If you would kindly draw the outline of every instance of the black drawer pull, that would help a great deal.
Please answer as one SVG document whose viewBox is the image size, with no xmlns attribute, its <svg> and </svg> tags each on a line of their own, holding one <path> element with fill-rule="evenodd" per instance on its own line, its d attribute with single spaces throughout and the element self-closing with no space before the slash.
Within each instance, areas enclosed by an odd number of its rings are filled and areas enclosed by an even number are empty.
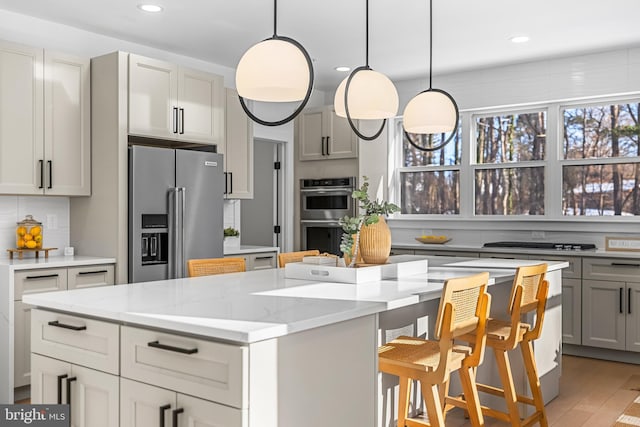
<svg viewBox="0 0 640 427">
<path fill-rule="evenodd" d="M 166 404 L 164 405 L 159 407 L 159 427 L 165 427 L 165 412 L 166 410 L 171 408 L 171 406 L 170 404 Z"/>
<path fill-rule="evenodd" d="M 39 279 L 50 278 L 57 277 L 60 275 L 58 274 L 50 274 L 48 275 L 41 275 L 31 276 L 27 276 L 24 278 L 28 280 Z"/>
<path fill-rule="evenodd" d="M 83 271 L 78 273 L 78 275 L 86 275 L 101 274 L 106 273 L 109 271 L 107 270 L 97 270 L 95 271 Z"/>
<path fill-rule="evenodd" d="M 184 410 L 183 408 L 179 408 L 172 411 L 172 427 L 177 427 L 178 425 L 178 415 L 184 412 Z"/>
<path fill-rule="evenodd" d="M 616 267 L 640 267 L 640 264 L 628 263 L 617 263 L 613 262 L 615 263 L 611 263 L 611 266 Z"/>
<path fill-rule="evenodd" d="M 176 352 L 184 354 L 194 354 L 198 352 L 198 348 L 186 349 L 182 348 L 163 344 L 160 344 L 159 341 L 152 341 L 154 342 L 149 342 L 148 345 L 150 347 Z"/>
<path fill-rule="evenodd" d="M 78 331 L 86 330 L 88 328 L 85 326 L 77 326 L 60 323 L 58 322 L 60 321 L 52 321 L 48 322 L 48 325 L 56 327 Z"/>
<path fill-rule="evenodd" d="M 62 381 L 63 379 L 68 377 L 67 373 L 62 375 L 58 375 L 57 378 L 57 404 L 62 404 Z"/>
<path fill-rule="evenodd" d="M 258 260 L 270 260 L 275 258 L 272 256 L 259 256 L 261 257 L 256 257 L 253 259 Z"/>
</svg>

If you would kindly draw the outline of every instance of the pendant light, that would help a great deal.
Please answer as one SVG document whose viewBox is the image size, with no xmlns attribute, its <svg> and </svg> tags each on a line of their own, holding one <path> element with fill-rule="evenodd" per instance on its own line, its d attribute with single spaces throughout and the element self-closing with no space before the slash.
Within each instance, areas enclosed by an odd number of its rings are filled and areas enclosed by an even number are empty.
<svg viewBox="0 0 640 427">
<path fill-rule="evenodd" d="M 258 43 L 247 50 L 241 58 L 236 70 L 236 85 L 241 105 L 246 114 L 255 122 L 267 126 L 279 126 L 292 120 L 300 113 L 307 103 L 312 91 L 314 79 L 314 72 L 312 62 L 308 53 L 301 44 L 294 39 L 277 34 L 277 0 L 274 0 L 274 27 L 273 36 Z M 256 117 L 247 107 L 244 99 L 267 102 L 290 102 L 303 101 L 289 117 L 276 121 L 266 121 Z"/>
<path fill-rule="evenodd" d="M 456 134 L 459 120 L 459 111 L 456 103 L 452 96 L 444 90 L 432 88 L 433 24 L 433 0 L 429 0 L 430 35 L 429 56 L 429 88 L 412 98 L 406 106 L 403 115 L 403 125 L 406 137 L 410 144 L 421 151 L 435 151 L 440 149 L 450 142 Z M 442 134 L 443 141 L 433 146 L 433 136 L 437 134 Z M 426 138 L 419 138 L 423 141 L 415 141 L 410 134 L 428 135 Z M 451 132 L 449 136 L 445 139 L 443 134 Z M 425 139 L 429 142 L 422 145 Z"/>
<path fill-rule="evenodd" d="M 366 64 L 354 69 L 349 76 L 342 81 L 338 87 L 334 99 L 334 106 L 336 114 L 341 117 L 346 117 L 351 128 L 358 137 L 364 140 L 371 141 L 375 139 L 381 134 L 387 119 L 393 117 L 397 114 L 399 101 L 397 91 L 390 79 L 383 74 L 372 70 L 369 65 L 369 0 L 366 0 L 366 40 L 365 44 Z M 354 124 L 353 119 L 368 120 L 383 120 L 381 127 L 376 133 L 370 136 L 363 135 Z"/>
</svg>

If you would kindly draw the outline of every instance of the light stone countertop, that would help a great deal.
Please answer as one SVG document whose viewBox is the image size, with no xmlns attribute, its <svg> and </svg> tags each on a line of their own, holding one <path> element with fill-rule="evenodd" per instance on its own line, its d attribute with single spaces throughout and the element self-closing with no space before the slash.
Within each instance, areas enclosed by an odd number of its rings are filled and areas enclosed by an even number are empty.
<svg viewBox="0 0 640 427">
<path fill-rule="evenodd" d="M 0 260 L 0 266 L 14 271 L 21 270 L 47 268 L 72 267 L 101 264 L 115 264 L 116 262 L 115 258 L 83 256 L 54 256 L 46 258 L 42 256 L 38 258 L 26 258 L 21 260 L 16 258 L 12 259 L 4 258 Z"/>
<path fill-rule="evenodd" d="M 40 307 L 141 326 L 152 327 L 239 343 L 251 343 L 281 336 L 439 298 L 445 278 L 468 275 L 487 270 L 491 275 L 491 284 L 509 282 L 514 278 L 514 260 L 482 259 L 482 264 L 461 265 L 462 258 L 431 257 L 428 273 L 391 280 L 383 280 L 355 285 L 286 278 L 284 269 L 271 269 L 221 275 L 150 282 L 121 286 L 90 288 L 77 290 L 25 295 L 24 302 Z M 568 262 L 549 262 L 549 271 L 567 267 Z M 522 259 L 519 264 L 537 262 Z M 426 257 L 407 256 L 414 260 Z"/>
<path fill-rule="evenodd" d="M 252 253 L 278 252 L 279 252 L 279 247 L 260 246 L 248 245 L 241 245 L 237 247 L 224 247 L 224 255 L 236 255 Z"/>
</svg>

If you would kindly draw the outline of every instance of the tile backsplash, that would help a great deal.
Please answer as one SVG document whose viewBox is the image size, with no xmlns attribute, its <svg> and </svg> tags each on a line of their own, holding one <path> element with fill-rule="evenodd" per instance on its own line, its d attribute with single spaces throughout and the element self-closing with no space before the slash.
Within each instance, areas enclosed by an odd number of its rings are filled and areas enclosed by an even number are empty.
<svg viewBox="0 0 640 427">
<path fill-rule="evenodd" d="M 70 236 L 70 209 L 68 197 L 35 196 L 0 196 L 0 243 L 1 257 L 8 258 L 8 253 L 3 249 L 15 248 L 15 233 L 16 223 L 24 219 L 29 214 L 43 224 L 43 237 L 44 247 L 54 247 L 58 249 L 49 253 L 54 256 L 63 254 L 64 247 L 69 246 Z"/>
<path fill-rule="evenodd" d="M 240 231 L 240 200 L 224 200 L 224 218 L 223 220 L 224 228 L 232 227 Z"/>
</svg>

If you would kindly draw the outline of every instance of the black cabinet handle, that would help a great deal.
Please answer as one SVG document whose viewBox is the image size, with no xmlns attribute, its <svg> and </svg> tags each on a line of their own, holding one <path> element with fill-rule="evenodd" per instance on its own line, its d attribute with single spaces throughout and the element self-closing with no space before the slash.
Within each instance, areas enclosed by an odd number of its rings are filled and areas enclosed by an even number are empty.
<svg viewBox="0 0 640 427">
<path fill-rule="evenodd" d="M 233 174 L 232 172 L 228 172 L 228 174 L 230 178 L 230 189 L 229 193 L 232 194 L 233 194 Z"/>
<path fill-rule="evenodd" d="M 631 305 L 632 289 L 630 288 L 628 288 L 627 304 L 628 306 L 628 314 L 630 314 L 632 313 L 631 309 Z"/>
<path fill-rule="evenodd" d="M 166 410 L 171 408 L 171 405 L 169 404 L 165 404 L 167 405 L 160 406 L 159 409 L 159 427 L 165 427 L 165 412 Z"/>
<path fill-rule="evenodd" d="M 41 189 L 45 188 L 44 187 L 44 160 L 39 160 L 40 176 L 40 184 L 38 188 Z"/>
<path fill-rule="evenodd" d="M 56 327 L 78 331 L 86 330 L 88 328 L 85 326 L 77 326 L 60 323 L 58 322 L 60 321 L 52 321 L 48 322 L 48 325 Z"/>
<path fill-rule="evenodd" d="M 614 267 L 640 267 L 640 264 L 634 263 L 618 263 L 614 262 L 614 263 L 609 264 Z"/>
<path fill-rule="evenodd" d="M 227 172 L 223 172 L 224 176 L 225 186 L 223 195 L 224 193 L 225 195 L 229 192 L 227 192 Z"/>
<path fill-rule="evenodd" d="M 70 418 L 72 413 L 71 408 L 71 383 L 77 380 L 77 377 L 71 377 L 66 379 L 66 388 L 67 386 L 66 392 L 66 396 L 67 402 L 66 402 L 69 406 L 69 414 Z"/>
<path fill-rule="evenodd" d="M 624 313 L 623 308 L 623 289 L 621 286 L 619 289 L 619 311 L 622 315 L 623 311 Z"/>
<path fill-rule="evenodd" d="M 48 275 L 42 275 L 30 276 L 26 276 L 25 279 L 30 280 L 38 279 L 49 278 L 57 277 L 60 275 L 58 274 L 50 274 Z"/>
<path fill-rule="evenodd" d="M 148 345 L 150 347 L 176 352 L 184 354 L 194 354 L 198 352 L 197 348 L 186 349 L 178 347 L 162 344 L 158 342 L 160 341 L 152 341 L 154 342 L 149 342 Z"/>
<path fill-rule="evenodd" d="M 97 270 L 95 271 L 88 271 L 78 272 L 78 275 L 86 275 L 101 274 L 106 273 L 109 271 L 107 270 Z"/>
<path fill-rule="evenodd" d="M 68 377 L 67 373 L 62 375 L 58 375 L 57 378 L 57 404 L 62 404 L 62 381 L 63 379 Z"/>
<path fill-rule="evenodd" d="M 173 107 L 173 133 L 178 133 L 178 109 L 177 107 Z"/>
<path fill-rule="evenodd" d="M 179 408 L 172 411 L 172 427 L 177 427 L 178 425 L 178 415 L 184 412 L 184 408 Z"/>
<path fill-rule="evenodd" d="M 48 184 L 47 188 L 50 189 L 52 189 L 52 161 L 50 160 L 47 161 L 48 169 Z"/>
<path fill-rule="evenodd" d="M 258 260 L 264 260 L 273 259 L 273 256 L 258 256 L 260 257 L 256 257 L 253 259 Z"/>
<path fill-rule="evenodd" d="M 324 157 L 325 153 L 325 147 L 324 143 L 325 141 L 325 137 L 322 137 L 321 140 L 321 148 L 322 154 Z"/>
<path fill-rule="evenodd" d="M 180 113 L 180 134 L 184 134 L 184 108 L 181 108 L 179 109 Z"/>
<path fill-rule="evenodd" d="M 329 146 L 329 138 L 331 137 L 327 136 L 326 139 L 326 155 L 328 156 L 330 155 Z"/>
</svg>

